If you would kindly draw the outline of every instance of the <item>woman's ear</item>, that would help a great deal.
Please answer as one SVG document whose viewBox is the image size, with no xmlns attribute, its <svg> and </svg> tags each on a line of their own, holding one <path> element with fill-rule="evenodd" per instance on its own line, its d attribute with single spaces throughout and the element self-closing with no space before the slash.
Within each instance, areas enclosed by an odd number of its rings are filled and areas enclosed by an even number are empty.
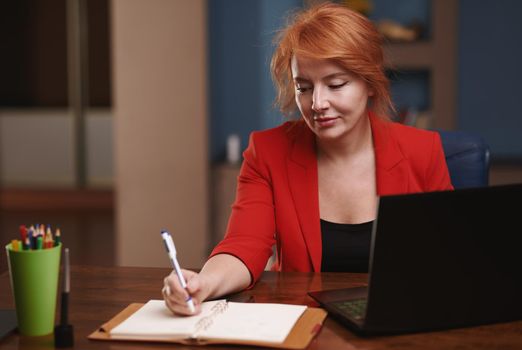
<svg viewBox="0 0 522 350">
<path fill-rule="evenodd" d="M 373 97 L 375 95 L 375 91 L 373 87 L 367 82 L 366 81 L 367 95 L 369 97 Z"/>
</svg>

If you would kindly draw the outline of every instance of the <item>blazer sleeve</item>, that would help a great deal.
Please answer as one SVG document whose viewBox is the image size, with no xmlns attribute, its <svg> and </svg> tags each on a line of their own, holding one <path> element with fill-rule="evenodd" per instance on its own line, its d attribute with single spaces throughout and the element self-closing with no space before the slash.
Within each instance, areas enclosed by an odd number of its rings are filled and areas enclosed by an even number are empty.
<svg viewBox="0 0 522 350">
<path fill-rule="evenodd" d="M 264 270 L 268 260 L 272 253 L 272 247 L 275 243 L 275 220 L 273 192 L 269 169 L 266 163 L 266 159 L 262 152 L 262 147 L 256 146 L 256 132 L 250 135 L 249 145 L 243 154 L 243 161 L 238 178 L 236 196 L 232 209 L 224 239 L 215 247 L 210 256 L 223 253 L 233 255 L 242 261 L 248 269 L 252 278 L 252 284 L 256 282 Z"/>
<path fill-rule="evenodd" d="M 433 133 L 430 162 L 427 169 L 426 180 L 427 186 L 426 191 L 432 191 L 453 190 L 453 186 L 450 177 L 440 137 L 439 133 Z"/>
</svg>

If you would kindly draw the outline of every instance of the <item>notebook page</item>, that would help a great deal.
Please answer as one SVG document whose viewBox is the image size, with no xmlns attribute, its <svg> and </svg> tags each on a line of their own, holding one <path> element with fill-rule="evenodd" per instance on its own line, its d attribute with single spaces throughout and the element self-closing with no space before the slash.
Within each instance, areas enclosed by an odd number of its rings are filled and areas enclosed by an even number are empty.
<svg viewBox="0 0 522 350">
<path fill-rule="evenodd" d="M 290 332 L 296 322 L 306 309 L 304 305 L 275 304 L 265 303 L 240 303 L 228 302 L 228 307 L 224 312 L 216 316 L 207 329 L 198 334 L 199 338 L 261 341 L 277 343 L 282 343 Z"/>
<path fill-rule="evenodd" d="M 153 339 L 162 339 L 187 338 L 191 337 L 195 329 L 196 323 L 209 314 L 212 307 L 216 304 L 220 302 L 219 300 L 206 302 L 202 304 L 202 312 L 197 315 L 188 317 L 175 315 L 168 309 L 163 300 L 150 300 L 141 308 L 123 322 L 111 330 L 110 334 L 113 338 L 136 339 L 146 338 Z"/>
</svg>

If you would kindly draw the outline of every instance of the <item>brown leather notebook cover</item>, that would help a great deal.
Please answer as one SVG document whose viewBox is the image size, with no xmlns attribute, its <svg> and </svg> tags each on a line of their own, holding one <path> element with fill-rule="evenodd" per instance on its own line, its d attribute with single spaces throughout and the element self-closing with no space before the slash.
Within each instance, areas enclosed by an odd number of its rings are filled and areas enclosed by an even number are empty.
<svg viewBox="0 0 522 350">
<path fill-rule="evenodd" d="M 326 311 L 322 309 L 308 307 L 296 323 L 283 343 L 264 342 L 254 341 L 244 341 L 220 339 L 219 340 L 211 339 L 178 339 L 180 338 L 166 339 L 143 338 L 141 339 L 115 339 L 110 336 L 110 330 L 118 325 L 142 307 L 145 304 L 137 303 L 132 303 L 110 320 L 102 325 L 95 331 L 88 336 L 89 339 L 96 340 L 125 341 L 137 341 L 177 343 L 192 345 L 221 344 L 232 344 L 251 345 L 287 349 L 305 349 L 311 341 L 317 334 L 320 330 L 323 322 L 327 315 Z"/>
</svg>

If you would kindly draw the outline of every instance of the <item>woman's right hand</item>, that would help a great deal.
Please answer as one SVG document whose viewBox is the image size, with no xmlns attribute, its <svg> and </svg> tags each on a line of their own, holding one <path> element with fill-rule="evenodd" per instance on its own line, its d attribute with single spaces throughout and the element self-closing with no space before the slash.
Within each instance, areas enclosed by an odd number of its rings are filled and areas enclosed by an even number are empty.
<svg viewBox="0 0 522 350">
<path fill-rule="evenodd" d="M 208 293 L 205 293 L 205 285 L 204 278 L 197 273 L 189 270 L 181 269 L 182 273 L 187 285 L 186 289 L 182 288 L 177 274 L 173 271 L 168 276 L 164 278 L 164 286 L 162 290 L 163 297 L 167 306 L 174 314 L 187 316 L 197 314 L 201 312 L 201 303 L 208 297 Z M 195 305 L 195 311 L 193 314 L 187 305 L 187 300 L 190 294 Z"/>
<path fill-rule="evenodd" d="M 167 306 L 174 314 L 181 315 L 193 315 L 201 312 L 201 303 L 208 298 L 216 298 L 243 290 L 249 286 L 251 282 L 251 278 L 250 273 L 245 264 L 237 258 L 228 254 L 217 254 L 207 261 L 199 274 L 189 270 L 181 270 L 187 285 L 186 289 L 182 288 L 177 275 L 174 271 L 164 279 L 164 285 L 162 293 Z M 191 313 L 186 301 L 191 295 L 195 308 L 195 312 Z"/>
</svg>

